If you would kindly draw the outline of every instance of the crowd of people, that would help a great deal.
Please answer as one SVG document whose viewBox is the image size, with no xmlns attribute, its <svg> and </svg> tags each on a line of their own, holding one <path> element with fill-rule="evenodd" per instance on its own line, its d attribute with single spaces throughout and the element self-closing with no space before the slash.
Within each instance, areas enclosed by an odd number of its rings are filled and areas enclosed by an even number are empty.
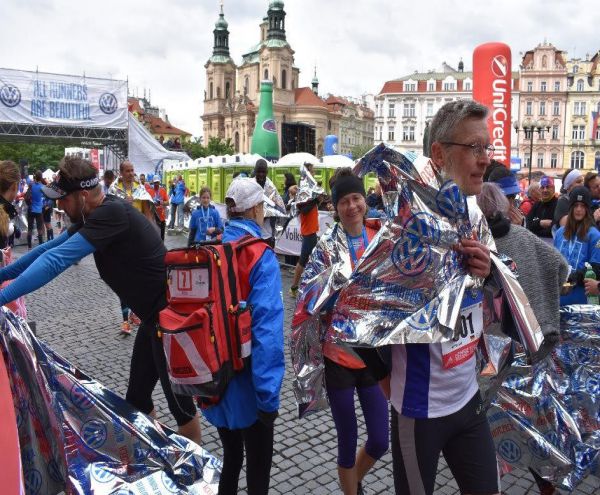
<svg viewBox="0 0 600 495">
<path fill-rule="evenodd" d="M 170 229 L 183 229 L 184 199 L 189 193 L 181 175 L 165 188 L 158 177 L 136 176 L 132 162 L 120 163 L 119 177 L 107 170 L 101 180 L 91 163 L 75 156 L 62 159 L 55 180 L 45 185 L 37 173 L 29 186 L 28 243 L 31 248 L 33 224 L 37 226 L 39 245 L 0 271 L 0 281 L 14 280 L 0 291 L 0 304 L 6 304 L 41 287 L 87 255 L 93 254 L 100 276 L 120 298 L 123 315 L 122 332 L 131 333 L 131 324 L 139 324 L 132 355 L 126 400 L 142 412 L 155 416 L 152 392 L 159 380 L 180 433 L 200 444 L 201 436 L 199 417 L 192 397 L 173 393 L 157 323 L 158 313 L 167 305 L 164 235 L 168 216 Z M 496 452 L 478 386 L 474 352 L 454 367 L 446 365 L 444 344 L 394 344 L 388 353 L 349 347 L 345 344 L 323 343 L 324 383 L 337 434 L 337 469 L 341 491 L 346 495 L 365 494 L 364 478 L 391 446 L 395 489 L 398 494 L 433 494 L 440 452 L 444 456 L 462 493 L 495 494 L 501 491 Z M 600 208 L 600 178 L 595 172 L 583 177 L 578 170 L 569 171 L 562 180 L 564 191 L 557 197 L 552 176 L 531 184 L 523 201 L 517 179 L 502 165 L 490 163 L 494 152 L 487 129 L 488 108 L 465 99 L 444 104 L 430 124 L 429 155 L 437 172 L 456 183 L 464 195 L 475 196 L 492 232 L 489 239 L 463 239 L 456 248 L 465 260 L 467 272 L 475 279 L 485 280 L 491 272 L 490 250 L 506 254 L 515 262 L 521 283 L 549 345 L 558 339 L 559 304 L 586 303 L 586 294 L 599 294 L 598 281 L 586 277 L 586 262 L 600 276 Z M 284 374 L 284 313 L 280 268 L 273 249 L 268 248 L 241 282 L 248 287 L 252 337 L 251 364 L 233 378 L 220 402 L 201 412 L 218 431 L 224 454 L 219 494 L 237 494 L 239 477 L 245 456 L 248 494 L 268 494 L 276 423 Z M 300 219 L 302 250 L 294 272 L 291 295 L 300 297 L 316 271 L 326 269 L 332 260 L 325 252 L 333 246 L 337 257 L 354 267 L 378 231 L 383 203 L 380 187 L 366 193 L 363 182 L 349 169 L 339 169 L 330 182 L 331 195 L 320 195 L 296 206 Z M 225 194 L 226 220 L 211 203 L 211 190 L 203 187 L 198 193 L 199 205 L 190 215 L 188 245 L 220 238 L 225 243 L 248 235 L 266 240 L 272 248 L 275 231 L 273 217 L 265 218 L 265 204 L 285 211 L 301 186 L 287 176 L 283 199 L 267 176 L 267 161 L 258 160 L 252 177 L 236 177 Z M 12 232 L 10 227 L 21 180 L 16 164 L 0 161 L 0 239 L 7 247 Z M 68 215 L 70 226 L 54 239 L 44 204 L 54 204 Z M 318 208 L 331 209 L 335 220 L 333 228 L 319 238 Z M 355 392 L 368 430 L 366 443 L 359 447 Z M 337 301 L 335 294 L 321 307 L 320 322 L 327 329 Z M 480 289 L 473 289 L 461 308 L 473 311 L 482 297 Z M 536 474 L 542 493 L 553 488 Z M 297 305 L 294 318 L 302 318 L 303 306 Z M 47 231 L 47 242 L 39 234 Z"/>
</svg>

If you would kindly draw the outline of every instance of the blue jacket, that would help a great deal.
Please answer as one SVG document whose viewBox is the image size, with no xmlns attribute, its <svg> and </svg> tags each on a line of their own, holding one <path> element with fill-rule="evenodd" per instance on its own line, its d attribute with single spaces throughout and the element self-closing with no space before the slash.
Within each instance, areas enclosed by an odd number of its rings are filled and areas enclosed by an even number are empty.
<svg viewBox="0 0 600 495">
<path fill-rule="evenodd" d="M 250 293 L 247 300 L 252 312 L 252 332 L 251 365 L 235 376 L 228 386 L 224 396 L 220 403 L 203 411 L 204 416 L 213 426 L 234 429 L 248 428 L 258 420 L 258 411 L 273 412 L 279 409 L 279 396 L 285 369 L 284 358 L 284 344 L 283 325 L 284 313 L 281 289 L 281 280 L 280 269 L 273 250 L 266 250 L 250 273 Z M 253 221 L 235 219 L 225 227 L 223 242 L 236 240 L 249 233 L 260 238 L 262 229 Z"/>
<path fill-rule="evenodd" d="M 179 204 L 183 203 L 186 189 L 185 183 L 182 179 L 181 181 L 178 181 L 174 188 L 173 192 L 171 196 L 171 203 L 174 204 Z"/>
<path fill-rule="evenodd" d="M 32 213 L 42 213 L 43 204 L 44 198 L 45 198 L 43 194 L 42 189 L 43 184 L 38 182 L 33 181 L 30 185 L 31 191 L 31 204 L 29 208 Z"/>
<path fill-rule="evenodd" d="M 583 242 L 576 237 L 569 240 L 564 238 L 565 227 L 561 227 L 556 232 L 554 239 L 554 246 L 562 255 L 570 266 L 572 271 L 585 269 L 585 262 L 592 263 L 600 263 L 600 232 L 596 227 L 592 227 Z M 572 304 L 587 304 L 587 299 L 583 286 L 575 286 L 569 294 L 560 297 L 560 306 Z"/>
<path fill-rule="evenodd" d="M 189 225 L 190 231 L 195 229 L 196 233 L 195 232 L 194 242 L 199 242 L 207 240 L 206 234 L 206 230 L 211 227 L 215 227 L 218 231 L 223 232 L 223 224 L 219 213 L 215 207 L 211 205 L 206 209 L 200 205 L 192 214 Z M 210 237 L 213 237 L 217 234 L 214 234 Z"/>
</svg>

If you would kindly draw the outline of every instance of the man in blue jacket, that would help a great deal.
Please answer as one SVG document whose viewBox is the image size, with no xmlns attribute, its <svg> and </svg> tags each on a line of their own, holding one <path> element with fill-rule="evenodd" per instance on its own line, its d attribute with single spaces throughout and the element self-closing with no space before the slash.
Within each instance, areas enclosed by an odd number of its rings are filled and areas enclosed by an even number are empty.
<svg viewBox="0 0 600 495">
<path fill-rule="evenodd" d="M 33 181 L 29 185 L 30 190 L 29 194 L 29 198 L 27 218 L 28 225 L 27 240 L 29 249 L 32 249 L 33 228 L 35 222 L 39 244 L 43 243 L 44 224 L 43 217 L 43 210 L 44 196 L 42 192 L 43 182 L 42 171 L 36 171 Z"/>
<path fill-rule="evenodd" d="M 283 307 L 280 270 L 274 252 L 267 248 L 250 271 L 248 303 L 252 312 L 252 332 L 251 365 L 235 376 L 228 386 L 224 396 L 218 404 L 202 411 L 206 418 L 218 431 L 223 447 L 223 465 L 219 485 L 219 495 L 234 495 L 238 493 L 238 480 L 246 450 L 247 491 L 249 495 L 264 495 L 268 493 L 273 450 L 273 424 L 278 414 L 280 391 L 284 373 Z M 224 230 L 223 242 L 233 241 L 249 234 L 260 239 L 264 217 L 263 202 L 263 189 L 251 178 L 236 178 L 227 190 L 226 201 L 229 221 Z"/>
<path fill-rule="evenodd" d="M 180 174 L 172 190 L 170 199 L 171 205 L 169 229 L 173 229 L 175 226 L 175 217 L 177 216 L 177 229 L 182 231 L 184 223 L 184 212 L 183 210 L 186 187 L 182 176 Z"/>
</svg>

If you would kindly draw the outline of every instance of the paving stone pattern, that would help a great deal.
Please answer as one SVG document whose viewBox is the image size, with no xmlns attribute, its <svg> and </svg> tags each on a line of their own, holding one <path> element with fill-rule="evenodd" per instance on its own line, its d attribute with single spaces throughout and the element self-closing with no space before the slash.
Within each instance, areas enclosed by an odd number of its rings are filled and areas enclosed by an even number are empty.
<svg viewBox="0 0 600 495">
<path fill-rule="evenodd" d="M 73 362 L 102 383 L 124 396 L 129 374 L 129 365 L 134 336 L 124 336 L 119 333 L 121 317 L 118 298 L 99 277 L 93 261 L 93 257 L 89 256 L 38 291 L 26 298 L 30 321 L 36 322 L 38 336 L 50 344 L 54 350 Z M 336 469 L 336 437 L 334 425 L 329 412 L 323 412 L 304 420 L 297 420 L 296 407 L 291 385 L 292 381 L 288 342 L 294 301 L 286 294 L 291 284 L 291 269 L 283 267 L 282 272 L 285 308 L 286 357 L 287 369 L 281 396 L 280 415 L 276 422 L 275 435 L 275 449 L 272 472 L 271 494 L 329 494 L 340 493 Z M 366 494 L 393 493 L 392 454 L 388 452 L 365 478 L 364 486 Z M 530 474 L 517 470 L 503 477 L 503 492 L 510 495 L 538 492 Z M 446 495 L 458 494 L 459 490 L 442 456 L 440 457 L 435 494 Z M 223 455 L 216 430 L 203 419 L 203 446 L 218 456 Z M 159 420 L 176 429 L 175 422 L 170 416 L 161 388 L 157 386 L 154 397 Z M 600 480 L 590 477 L 576 493 L 586 494 L 600 493 Z M 180 236 L 167 236 L 167 247 L 183 246 L 186 238 Z M 359 443 L 366 440 L 364 425 L 361 420 L 359 427 Z M 26 252 L 26 247 L 20 246 L 15 249 L 16 257 Z M 240 479 L 240 492 L 245 493 L 245 474 Z"/>
</svg>

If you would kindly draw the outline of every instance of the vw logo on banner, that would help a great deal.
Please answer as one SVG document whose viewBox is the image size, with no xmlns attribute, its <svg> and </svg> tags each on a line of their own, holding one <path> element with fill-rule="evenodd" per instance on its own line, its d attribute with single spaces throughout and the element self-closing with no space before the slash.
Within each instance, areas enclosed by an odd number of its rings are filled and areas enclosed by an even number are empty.
<svg viewBox="0 0 600 495">
<path fill-rule="evenodd" d="M 521 453 L 521 449 L 512 439 L 506 439 L 501 441 L 498 447 L 498 452 L 503 459 L 510 463 L 514 463 L 519 461 L 522 455 Z"/>
<path fill-rule="evenodd" d="M 441 234 L 437 220 L 432 215 L 421 212 L 414 215 L 405 222 L 403 236 L 395 243 L 392 253 L 392 261 L 396 267 L 403 275 L 410 276 L 418 275 L 427 269 L 431 262 L 431 244 L 435 245 L 439 244 Z"/>
<path fill-rule="evenodd" d="M 100 464 L 93 464 L 91 467 L 91 475 L 97 482 L 102 483 L 109 483 L 115 479 L 115 475 L 107 469 L 104 465 Z"/>
<path fill-rule="evenodd" d="M 439 301 L 437 298 L 432 300 L 419 312 L 408 319 L 408 324 L 414 329 L 418 331 L 426 331 L 438 324 L 438 320 L 437 315 L 439 307 Z"/>
<path fill-rule="evenodd" d="M 467 212 L 467 207 L 466 198 L 460 190 L 458 186 L 452 181 L 448 181 L 442 185 L 442 186 L 436 195 L 436 204 L 439 210 L 440 214 L 450 219 L 466 218 Z"/>
<path fill-rule="evenodd" d="M 107 430 L 105 425 L 98 420 L 93 419 L 83 424 L 80 435 L 86 445 L 92 449 L 98 449 L 106 442 L 107 436 Z"/>
<path fill-rule="evenodd" d="M 110 93 L 103 93 L 99 99 L 99 106 L 102 112 L 109 115 L 114 113 L 118 108 L 118 103 L 117 99 L 114 94 Z"/>
<path fill-rule="evenodd" d="M 6 84 L 0 88 L 0 101 L 7 107 L 12 108 L 17 106 L 21 101 L 21 93 L 19 89 L 15 86 L 11 84 Z"/>
<path fill-rule="evenodd" d="M 70 393 L 70 397 L 72 402 L 77 408 L 81 410 L 85 410 L 90 409 L 93 405 L 93 403 L 87 395 L 84 389 L 78 384 L 74 383 L 71 389 Z"/>
</svg>

